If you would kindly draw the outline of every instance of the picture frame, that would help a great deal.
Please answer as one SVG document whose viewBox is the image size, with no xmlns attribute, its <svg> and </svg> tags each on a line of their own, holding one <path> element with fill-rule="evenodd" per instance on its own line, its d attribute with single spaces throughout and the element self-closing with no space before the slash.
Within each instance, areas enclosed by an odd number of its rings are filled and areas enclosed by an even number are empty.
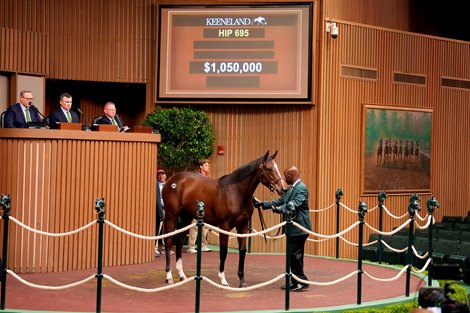
<svg viewBox="0 0 470 313">
<path fill-rule="evenodd" d="M 363 107 L 363 122 L 361 186 L 363 194 L 371 194 L 384 191 L 388 194 L 419 193 L 430 193 L 431 169 L 432 109 L 391 106 L 365 105 Z"/>
</svg>

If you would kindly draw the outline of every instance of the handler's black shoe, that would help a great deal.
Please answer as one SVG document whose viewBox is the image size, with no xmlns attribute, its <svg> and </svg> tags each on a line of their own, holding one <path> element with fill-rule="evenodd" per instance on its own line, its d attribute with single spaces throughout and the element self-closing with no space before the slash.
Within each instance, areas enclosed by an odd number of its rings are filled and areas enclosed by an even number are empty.
<svg viewBox="0 0 470 313">
<path fill-rule="evenodd" d="M 299 292 L 306 291 L 309 287 L 309 285 L 307 284 L 302 284 L 300 283 L 295 286 L 295 287 L 290 290 L 293 292 Z"/>
<path fill-rule="evenodd" d="M 289 284 L 290 290 L 291 290 L 297 286 L 297 284 L 291 283 Z M 287 289 L 286 288 L 286 285 L 282 285 L 281 288 L 283 290 Z"/>
</svg>

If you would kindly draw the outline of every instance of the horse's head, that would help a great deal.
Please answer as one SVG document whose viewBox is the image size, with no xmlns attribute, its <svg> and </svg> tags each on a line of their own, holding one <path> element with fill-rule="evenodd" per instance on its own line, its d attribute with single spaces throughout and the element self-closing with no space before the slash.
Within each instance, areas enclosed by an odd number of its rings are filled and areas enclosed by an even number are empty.
<svg viewBox="0 0 470 313">
<path fill-rule="evenodd" d="M 283 195 L 287 188 L 286 184 L 283 177 L 281 175 L 278 167 L 274 159 L 277 155 L 277 151 L 271 156 L 269 156 L 269 150 L 265 155 L 263 161 L 259 166 L 259 172 L 260 182 L 268 188 L 272 192 L 276 191 L 279 195 Z"/>
</svg>

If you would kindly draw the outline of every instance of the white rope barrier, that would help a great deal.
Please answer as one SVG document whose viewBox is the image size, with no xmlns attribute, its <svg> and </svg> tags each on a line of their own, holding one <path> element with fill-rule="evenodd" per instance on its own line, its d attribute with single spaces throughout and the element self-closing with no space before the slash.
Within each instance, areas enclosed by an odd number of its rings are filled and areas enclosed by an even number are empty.
<svg viewBox="0 0 470 313">
<path fill-rule="evenodd" d="M 262 231 L 254 233 L 240 234 L 227 231 L 221 229 L 214 226 L 210 224 L 205 224 L 203 225 L 210 229 L 208 230 L 214 230 L 212 231 L 217 232 L 230 236 L 232 236 L 240 238 L 244 238 L 257 236 L 261 236 L 278 228 L 282 227 L 287 224 L 284 220 L 284 222 L 280 223 Z"/>
<path fill-rule="evenodd" d="M 104 274 L 103 273 L 103 277 L 107 279 L 112 283 L 123 288 L 139 292 L 148 293 L 152 293 L 159 292 L 179 287 L 188 283 L 194 280 L 195 280 L 195 276 L 190 277 L 182 281 L 169 285 L 161 287 L 155 288 L 150 288 L 150 289 L 138 287 L 133 286 L 122 283 L 108 275 Z"/>
<path fill-rule="evenodd" d="M 329 240 L 332 238 L 327 238 L 315 239 L 307 238 L 307 241 L 319 243 L 320 242 L 324 242 Z"/>
<path fill-rule="evenodd" d="M 383 207 L 386 213 L 393 218 L 397 219 L 401 219 L 409 215 L 407 214 L 409 213 L 406 213 L 400 216 L 397 216 L 393 214 L 389 211 L 385 205 L 383 205 Z"/>
<path fill-rule="evenodd" d="M 427 229 L 430 225 L 433 222 L 434 218 L 430 216 L 428 216 L 428 220 L 426 224 L 422 226 L 420 225 L 415 221 L 415 224 L 417 228 L 422 229 Z"/>
<path fill-rule="evenodd" d="M 369 208 L 367 213 L 370 213 L 378 209 L 379 207 L 377 204 L 374 208 L 370 209 Z"/>
<path fill-rule="evenodd" d="M 315 282 L 301 279 L 294 274 L 292 274 L 292 277 L 297 281 L 303 284 L 306 284 L 320 286 L 331 286 L 341 282 L 350 278 L 357 274 L 360 271 L 356 270 L 336 280 L 328 282 Z"/>
<path fill-rule="evenodd" d="M 411 220 L 409 218 L 406 222 L 392 231 L 388 232 L 384 232 L 377 229 L 373 227 L 369 224 L 366 222 L 364 222 L 365 225 L 374 232 L 383 235 L 392 235 L 396 233 L 407 226 L 411 223 Z"/>
<path fill-rule="evenodd" d="M 52 237 L 57 237 L 73 235 L 86 229 L 97 223 L 96 220 L 92 221 L 89 223 L 75 230 L 67 232 L 61 233 L 54 233 L 42 231 L 33 228 L 25 224 L 13 217 L 10 217 L 10 221 L 11 220 L 20 226 L 32 232 L 42 235 L 44 235 Z"/>
<path fill-rule="evenodd" d="M 336 205 L 336 203 L 332 203 L 332 204 L 325 208 L 321 209 L 313 210 L 315 209 L 310 209 L 309 212 L 313 212 L 316 213 L 325 211 L 330 209 Z"/>
<path fill-rule="evenodd" d="M 323 238 L 327 238 L 329 239 L 339 237 L 348 232 L 361 223 L 358 221 L 356 222 L 344 230 L 336 234 L 332 235 L 325 235 L 317 233 L 316 233 L 305 228 L 299 224 L 295 222 L 293 222 L 293 225 L 304 232 L 317 237 Z"/>
<path fill-rule="evenodd" d="M 11 275 L 20 282 L 30 287 L 37 288 L 37 289 L 54 290 L 61 290 L 69 288 L 75 287 L 88 282 L 95 278 L 95 275 L 93 275 L 80 281 L 75 282 L 70 284 L 59 286 L 49 286 L 36 284 L 29 282 L 22 278 L 11 270 L 7 270 L 7 273 Z"/>
<path fill-rule="evenodd" d="M 426 259 L 429 254 L 429 252 L 427 252 L 423 255 L 421 255 L 419 254 L 413 244 L 412 248 L 413 254 L 418 258 L 422 259 Z"/>
<path fill-rule="evenodd" d="M 119 287 L 138 292 L 150 293 L 159 292 L 179 287 L 195 280 L 195 275 L 177 283 L 157 288 L 143 288 L 129 285 L 121 282 L 104 273 L 103 277 Z M 255 285 L 249 287 L 237 288 L 221 285 L 204 276 L 201 276 L 202 280 L 215 287 L 224 290 L 238 292 L 249 291 L 265 287 L 285 278 L 285 272 L 265 282 Z M 330 235 L 324 235 L 313 232 L 293 221 L 293 225 L 304 232 L 315 237 L 319 237 L 323 239 L 306 239 L 315 242 L 323 241 L 338 237 L 349 244 L 357 246 L 358 245 L 347 240 L 342 236 L 347 233 L 360 224 L 359 220 L 344 230 L 336 234 Z M 25 280 L 10 270 L 6 272 L 11 275 L 22 283 L 30 287 L 51 290 L 59 290 L 74 287 L 89 282 L 97 276 L 93 275 L 77 282 L 61 286 L 48 286 L 31 283 Z M 255 230 L 251 233 L 247 234 L 238 234 L 226 231 L 209 224 L 204 224 L 215 234 L 221 233 L 233 237 L 242 237 L 261 236 L 286 225 L 287 221 L 259 232 Z M 139 238 L 149 240 L 161 239 L 170 236 L 183 232 L 198 225 L 194 223 L 170 233 L 159 236 L 144 236 L 132 233 L 110 222 L 105 220 L 106 224 L 115 229 L 128 235 Z M 298 276 L 292 275 L 294 279 L 304 284 L 320 286 L 329 286 L 337 284 L 358 274 L 358 269 L 348 274 L 335 280 L 327 282 L 317 282 L 300 279 Z M 58 234 L 54 234 L 38 231 L 12 218 L 12 220 L 29 230 L 45 235 L 56 236 L 63 236 L 73 234 L 92 226 L 97 221 L 94 221 L 74 231 Z M 375 280 L 385 282 L 398 279 L 407 269 L 411 265 L 406 265 L 398 274 L 390 278 L 377 278 L 364 271 L 367 276 Z M 367 226 L 376 232 L 383 235 L 390 235 L 399 231 L 408 225 L 412 221 L 409 220 L 391 232 L 380 232 L 366 223 Z M 405 252 L 407 248 L 401 250 L 395 249 L 382 240 L 383 245 L 395 252 Z M 418 273 L 424 271 L 431 262 L 431 258 L 429 258 L 422 270 L 412 270 Z M 414 254 L 421 259 L 425 258 L 429 255 L 419 256 L 414 246 L 412 246 Z M 426 225 L 417 227 L 427 228 L 432 220 L 430 215 Z M 273 239 L 285 237 L 285 233 L 284 235 L 275 237 L 265 236 L 268 238 Z M 366 246 L 376 244 L 377 240 L 364 244 Z"/>
<path fill-rule="evenodd" d="M 278 239 L 286 236 L 284 234 L 277 236 L 265 235 L 285 226 L 288 223 L 285 221 L 262 231 L 253 230 L 249 233 L 245 234 L 239 234 L 227 231 L 206 223 L 204 224 L 211 232 L 217 236 L 221 234 L 227 235 L 231 238 L 244 238 L 258 236 L 264 236 L 270 239 Z M 156 288 L 143 288 L 126 284 L 121 282 L 104 273 L 103 277 L 119 287 L 138 292 L 150 293 L 159 292 L 179 287 L 196 280 L 195 275 L 177 283 Z M 339 233 L 330 235 L 324 235 L 308 230 L 296 222 L 292 222 L 293 225 L 302 231 L 314 237 L 318 237 L 321 239 L 306 239 L 309 241 L 316 242 L 320 242 L 339 237 L 343 241 L 351 245 L 358 246 L 358 243 L 353 243 L 344 238 L 343 235 L 349 232 L 362 222 L 357 221 Z M 249 291 L 261 288 L 275 283 L 284 278 L 286 274 L 283 273 L 265 282 L 248 287 L 237 288 L 221 285 L 204 276 L 200 276 L 202 280 L 215 287 L 224 290 L 238 292 Z M 60 290 L 75 287 L 86 283 L 96 278 L 96 274 L 82 280 L 69 284 L 61 286 L 49 286 L 41 285 L 29 282 L 19 276 L 10 270 L 6 272 L 11 275 L 20 282 L 30 287 L 49 290 Z M 193 223 L 185 227 L 163 235 L 157 236 L 146 236 L 133 233 L 118 226 L 109 221 L 105 220 L 105 224 L 127 235 L 146 240 L 158 240 L 184 232 L 196 226 L 198 223 Z M 88 228 L 97 223 L 97 221 L 93 221 L 73 231 L 62 233 L 53 233 L 37 230 L 24 224 L 13 217 L 9 218 L 21 227 L 38 234 L 56 237 L 72 235 Z M 356 270 L 348 274 L 335 280 L 328 282 L 317 282 L 300 279 L 292 273 L 293 278 L 299 282 L 304 284 L 320 286 L 330 286 L 341 282 L 357 275 L 360 271 Z M 393 235 L 409 225 L 411 221 L 410 219 L 392 231 L 388 232 L 379 231 L 367 223 L 365 225 L 374 232 L 383 235 Z M 398 274 L 390 278 L 377 278 L 364 271 L 369 278 L 379 281 L 386 282 L 398 279 L 411 265 L 406 265 Z M 428 214 L 423 218 L 417 214 L 418 219 L 422 221 L 427 220 L 426 224 L 422 226 L 415 221 L 417 228 L 422 229 L 427 229 L 434 220 L 433 216 Z M 382 240 L 382 244 L 389 249 L 396 252 L 403 252 L 407 251 L 407 247 L 400 250 L 392 247 Z M 429 265 L 433 259 L 429 258 L 422 269 L 416 270 L 411 267 L 414 272 L 419 273 L 423 272 Z M 421 259 L 428 258 L 429 252 L 422 256 L 418 254 L 414 245 L 412 247 L 414 255 Z M 332 208 L 336 204 L 334 203 L 324 209 L 320 210 L 308 210 L 311 212 L 321 212 Z M 407 215 L 399 217 L 392 215 L 385 206 L 386 212 L 394 218 L 400 219 Z M 358 213 L 341 203 L 341 206 L 353 213 Z M 376 244 L 377 240 L 363 244 L 363 246 L 367 246 Z M 377 209 L 378 205 L 369 211 Z"/>
<path fill-rule="evenodd" d="M 430 257 L 425 264 L 422 269 L 418 270 L 416 270 L 413 268 L 412 267 L 413 272 L 419 273 L 423 273 L 428 267 L 429 265 L 432 261 L 432 260 Z"/>
<path fill-rule="evenodd" d="M 430 215 L 427 213 L 425 217 L 421 217 L 419 213 L 420 212 L 416 212 L 415 217 L 416 217 L 420 220 L 423 221 L 427 219 Z"/>
<path fill-rule="evenodd" d="M 402 253 L 408 250 L 408 247 L 406 247 L 402 249 L 397 249 L 393 247 L 392 247 L 389 245 L 384 241 L 382 241 L 383 245 L 392 251 L 400 253 Z"/>
<path fill-rule="evenodd" d="M 364 271 L 364 275 L 365 274 L 370 278 L 377 281 L 386 282 L 390 282 L 396 280 L 408 269 L 409 265 L 405 265 L 402 270 L 395 276 L 391 278 L 386 279 L 382 278 L 378 278 L 373 276 L 366 271 Z"/>
<path fill-rule="evenodd" d="M 271 239 L 278 239 L 282 238 L 286 236 L 285 234 L 281 234 L 281 235 L 274 236 L 266 235 L 266 238 Z M 255 229 L 252 229 L 252 232 L 257 233 L 259 232 Z"/>
<path fill-rule="evenodd" d="M 135 237 L 146 240 L 152 240 L 163 239 L 186 231 L 197 225 L 197 223 L 193 223 L 183 228 L 175 230 L 175 231 L 165 234 L 158 236 L 145 236 L 133 233 L 122 228 L 116 225 L 109 221 L 105 220 L 105 224 L 107 224 L 113 228 L 126 234 L 130 236 Z"/>
<path fill-rule="evenodd" d="M 354 210 L 348 207 L 342 203 L 341 202 L 339 203 L 340 205 L 341 206 L 347 210 L 353 213 L 357 213 L 357 210 Z"/>
<path fill-rule="evenodd" d="M 262 283 L 248 287 L 240 287 L 238 288 L 226 286 L 221 285 L 204 276 L 203 277 L 203 281 L 206 281 L 211 285 L 217 288 L 228 291 L 240 292 L 249 291 L 261 288 L 272 284 L 278 281 L 283 278 L 285 278 L 285 274 L 281 274 L 276 277 L 270 280 L 263 283 Z"/>
</svg>

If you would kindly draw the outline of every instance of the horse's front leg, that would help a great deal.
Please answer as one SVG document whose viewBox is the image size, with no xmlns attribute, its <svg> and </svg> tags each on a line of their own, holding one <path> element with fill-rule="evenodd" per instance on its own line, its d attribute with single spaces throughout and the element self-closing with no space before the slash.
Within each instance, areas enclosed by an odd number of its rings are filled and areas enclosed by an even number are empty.
<svg viewBox="0 0 470 313">
<path fill-rule="evenodd" d="M 224 286 L 229 286 L 229 285 L 225 277 L 224 269 L 225 263 L 227 257 L 228 249 L 228 236 L 224 234 L 220 234 L 219 238 L 220 252 L 220 256 L 219 273 L 218 275 L 221 280 L 221 284 Z"/>
<path fill-rule="evenodd" d="M 188 278 L 187 277 L 184 272 L 183 270 L 182 253 L 182 249 L 186 235 L 188 232 L 187 231 L 179 234 L 178 235 L 176 242 L 176 264 L 175 266 L 179 276 L 180 280 L 181 281 L 182 281 Z"/>
<path fill-rule="evenodd" d="M 238 239 L 239 251 L 239 264 L 238 268 L 239 286 L 240 288 L 245 287 L 246 287 L 246 283 L 244 279 L 244 269 L 246 253 L 246 238 L 239 237 Z M 247 233 L 247 227 L 239 227 L 241 228 L 237 228 L 238 233 Z"/>
</svg>

